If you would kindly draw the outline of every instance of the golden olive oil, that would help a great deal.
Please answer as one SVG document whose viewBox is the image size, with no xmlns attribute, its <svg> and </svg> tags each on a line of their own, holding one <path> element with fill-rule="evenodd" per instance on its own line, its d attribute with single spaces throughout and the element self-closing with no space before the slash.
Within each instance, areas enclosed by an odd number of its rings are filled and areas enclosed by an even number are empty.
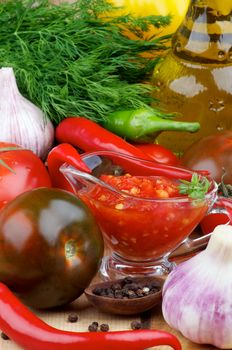
<svg viewBox="0 0 232 350">
<path fill-rule="evenodd" d="M 202 137 L 210 134 L 219 133 L 224 130 L 232 129 L 232 1 L 228 0 L 215 1 L 211 0 L 192 0 L 189 7 L 185 20 L 173 36 L 172 43 L 172 48 L 163 60 L 156 68 L 153 75 L 153 82 L 159 89 L 155 89 L 155 95 L 160 99 L 162 107 L 168 111 L 173 112 L 177 112 L 177 120 L 190 121 L 198 121 L 201 126 L 199 131 L 192 134 L 184 132 L 164 132 L 158 137 L 157 142 L 171 149 L 176 152 L 183 152 L 187 148 L 195 141 Z"/>
</svg>

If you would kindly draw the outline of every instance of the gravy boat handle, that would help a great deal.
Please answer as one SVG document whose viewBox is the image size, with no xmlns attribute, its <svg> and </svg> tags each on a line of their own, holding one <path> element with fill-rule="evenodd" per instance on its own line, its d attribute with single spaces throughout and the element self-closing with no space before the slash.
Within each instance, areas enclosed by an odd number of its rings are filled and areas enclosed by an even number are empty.
<svg viewBox="0 0 232 350">
<path fill-rule="evenodd" d="M 194 238 L 187 237 L 181 244 L 168 254 L 168 258 L 170 259 L 187 255 L 193 253 L 206 247 L 213 233 L 214 232 L 211 232 L 207 234 L 200 237 Z M 232 216 L 230 212 L 223 205 L 220 201 L 216 201 L 215 205 L 213 207 L 206 215 L 220 214 L 224 214 L 228 217 L 228 221 L 224 225 L 229 225 L 232 220 Z"/>
</svg>

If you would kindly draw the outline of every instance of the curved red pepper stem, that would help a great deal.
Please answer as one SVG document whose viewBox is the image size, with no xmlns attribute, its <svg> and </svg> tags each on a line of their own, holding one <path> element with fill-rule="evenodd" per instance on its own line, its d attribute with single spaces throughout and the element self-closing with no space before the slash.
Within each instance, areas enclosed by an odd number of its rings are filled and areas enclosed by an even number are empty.
<svg viewBox="0 0 232 350">
<path fill-rule="evenodd" d="M 71 145 L 66 143 L 62 143 L 52 149 L 49 153 L 47 159 L 47 164 L 53 187 L 55 187 L 66 190 L 70 192 L 75 193 L 71 185 L 68 181 L 60 171 L 60 167 L 65 163 L 70 165 L 77 169 L 85 172 L 90 173 L 91 171 L 83 161 L 80 156 L 77 150 Z"/>
<path fill-rule="evenodd" d="M 107 332 L 75 332 L 59 330 L 47 324 L 36 316 L 34 313 L 25 306 L 19 300 L 9 289 L 6 285 L 0 282 L 0 328 L 10 339 L 14 341 L 25 350 L 91 350 L 95 349 L 108 350 L 117 350 L 121 349 L 132 350 L 143 350 L 158 345 L 169 345 L 175 350 L 181 350 L 182 348 L 178 339 L 172 334 L 167 332 L 154 330 L 123 331 Z"/>
</svg>

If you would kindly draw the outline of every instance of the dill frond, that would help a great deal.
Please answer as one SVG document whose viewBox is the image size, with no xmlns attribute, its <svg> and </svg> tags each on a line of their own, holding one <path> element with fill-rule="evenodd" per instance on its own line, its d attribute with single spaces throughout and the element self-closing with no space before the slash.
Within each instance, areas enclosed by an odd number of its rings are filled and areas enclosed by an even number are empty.
<svg viewBox="0 0 232 350">
<path fill-rule="evenodd" d="M 96 121 L 100 121 L 113 111 L 125 109 L 145 107 L 156 101 L 151 94 L 152 86 L 143 82 L 151 73 L 161 56 L 150 59 L 143 57 L 141 53 L 166 50 L 167 37 L 155 38 L 151 40 L 132 40 L 123 35 L 122 24 L 129 30 L 139 33 L 148 29 L 150 25 L 158 27 L 164 26 L 170 22 L 170 17 L 151 16 L 136 19 L 129 15 L 117 17 L 104 17 L 105 13 L 118 9 L 103 0 L 79 0 L 74 3 L 63 3 L 59 5 L 53 5 L 47 0 L 7 0 L 0 3 L 0 67 L 13 67 L 19 88 L 22 94 L 40 107 L 48 118 L 56 124 L 66 117 L 81 115 Z"/>
</svg>

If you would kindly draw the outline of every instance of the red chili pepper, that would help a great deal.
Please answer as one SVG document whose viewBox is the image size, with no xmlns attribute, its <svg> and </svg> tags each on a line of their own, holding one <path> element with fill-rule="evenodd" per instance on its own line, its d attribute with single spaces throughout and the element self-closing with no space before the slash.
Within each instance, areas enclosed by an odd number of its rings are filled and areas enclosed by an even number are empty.
<svg viewBox="0 0 232 350">
<path fill-rule="evenodd" d="M 76 194 L 76 191 L 64 176 L 59 170 L 62 164 L 66 163 L 73 166 L 79 170 L 90 173 L 91 171 L 84 162 L 84 159 L 95 155 L 108 157 L 108 158 L 113 160 L 116 164 L 122 167 L 127 172 L 133 175 L 156 176 L 154 175 L 165 176 L 180 179 L 184 179 L 191 180 L 192 173 L 177 167 L 173 167 L 163 164 L 162 166 L 154 162 L 132 157 L 126 156 L 122 154 L 109 151 L 87 152 L 80 155 L 74 147 L 68 144 L 60 144 L 51 150 L 48 155 L 47 161 L 48 169 L 51 179 L 53 187 L 63 189 Z"/>
<path fill-rule="evenodd" d="M 178 339 L 173 335 L 167 332 L 154 330 L 123 331 L 107 332 L 75 332 L 59 330 L 47 324 L 40 319 L 25 306 L 18 299 L 4 284 L 0 283 L 0 329 L 11 339 L 26 350 L 91 350 L 95 349 L 108 350 L 116 350 L 120 349 L 131 350 L 143 350 L 158 345 L 169 345 L 175 350 L 181 350 L 181 345 Z"/>
<path fill-rule="evenodd" d="M 60 142 L 66 142 L 75 146 L 81 149 L 86 152 L 93 151 L 106 150 L 118 152 L 131 156 L 143 159 L 153 160 L 143 152 L 138 149 L 134 146 L 127 142 L 122 138 L 107 130 L 96 123 L 86 118 L 82 117 L 71 117 L 65 119 L 60 123 L 56 129 L 56 139 Z"/>
<path fill-rule="evenodd" d="M 52 182 L 53 187 L 60 188 L 71 192 L 75 192 L 70 184 L 59 170 L 62 164 L 67 163 L 71 165 L 77 169 L 85 172 L 90 173 L 91 171 L 83 161 L 80 156 L 76 149 L 69 144 L 63 143 L 53 148 L 49 153 L 47 159 L 47 163 L 49 172 Z"/>
<path fill-rule="evenodd" d="M 190 181 L 192 177 L 192 172 L 184 168 L 171 166 L 164 164 L 159 164 L 152 161 L 128 156 L 125 157 L 122 153 L 116 153 L 109 151 L 98 151 L 94 152 L 86 152 L 81 155 L 82 159 L 86 157 L 94 156 L 95 155 L 108 157 L 108 158 L 113 160 L 117 165 L 121 166 L 124 170 L 132 175 L 139 176 L 143 175 L 144 176 L 165 176 L 169 178 L 180 179 L 186 180 Z"/>
<path fill-rule="evenodd" d="M 180 162 L 177 156 L 170 150 L 166 148 L 161 145 L 152 143 L 148 143 L 144 144 L 134 144 L 135 148 L 136 147 L 153 159 L 155 162 L 174 166 L 179 166 Z"/>
<path fill-rule="evenodd" d="M 203 234 L 207 234 L 212 233 L 216 226 L 224 224 L 228 224 L 232 225 L 232 199 L 220 196 L 215 203 L 212 209 L 202 220 L 200 224 L 201 228 Z M 224 211 L 221 209 L 224 208 Z M 220 205 L 220 209 L 218 209 L 219 207 Z"/>
<path fill-rule="evenodd" d="M 174 167 L 163 164 L 156 163 L 144 153 L 134 146 L 128 143 L 118 136 L 108 131 L 94 122 L 82 117 L 65 118 L 58 126 L 56 130 L 56 139 L 60 142 L 67 142 L 85 151 L 95 152 L 100 151 L 111 151 L 118 152 L 120 157 L 123 154 L 132 157 L 124 160 L 118 161 L 118 165 L 120 165 L 129 172 L 133 167 L 139 173 L 132 172 L 136 175 L 157 175 L 170 177 L 180 179 L 191 180 L 192 173 L 182 167 Z"/>
</svg>

